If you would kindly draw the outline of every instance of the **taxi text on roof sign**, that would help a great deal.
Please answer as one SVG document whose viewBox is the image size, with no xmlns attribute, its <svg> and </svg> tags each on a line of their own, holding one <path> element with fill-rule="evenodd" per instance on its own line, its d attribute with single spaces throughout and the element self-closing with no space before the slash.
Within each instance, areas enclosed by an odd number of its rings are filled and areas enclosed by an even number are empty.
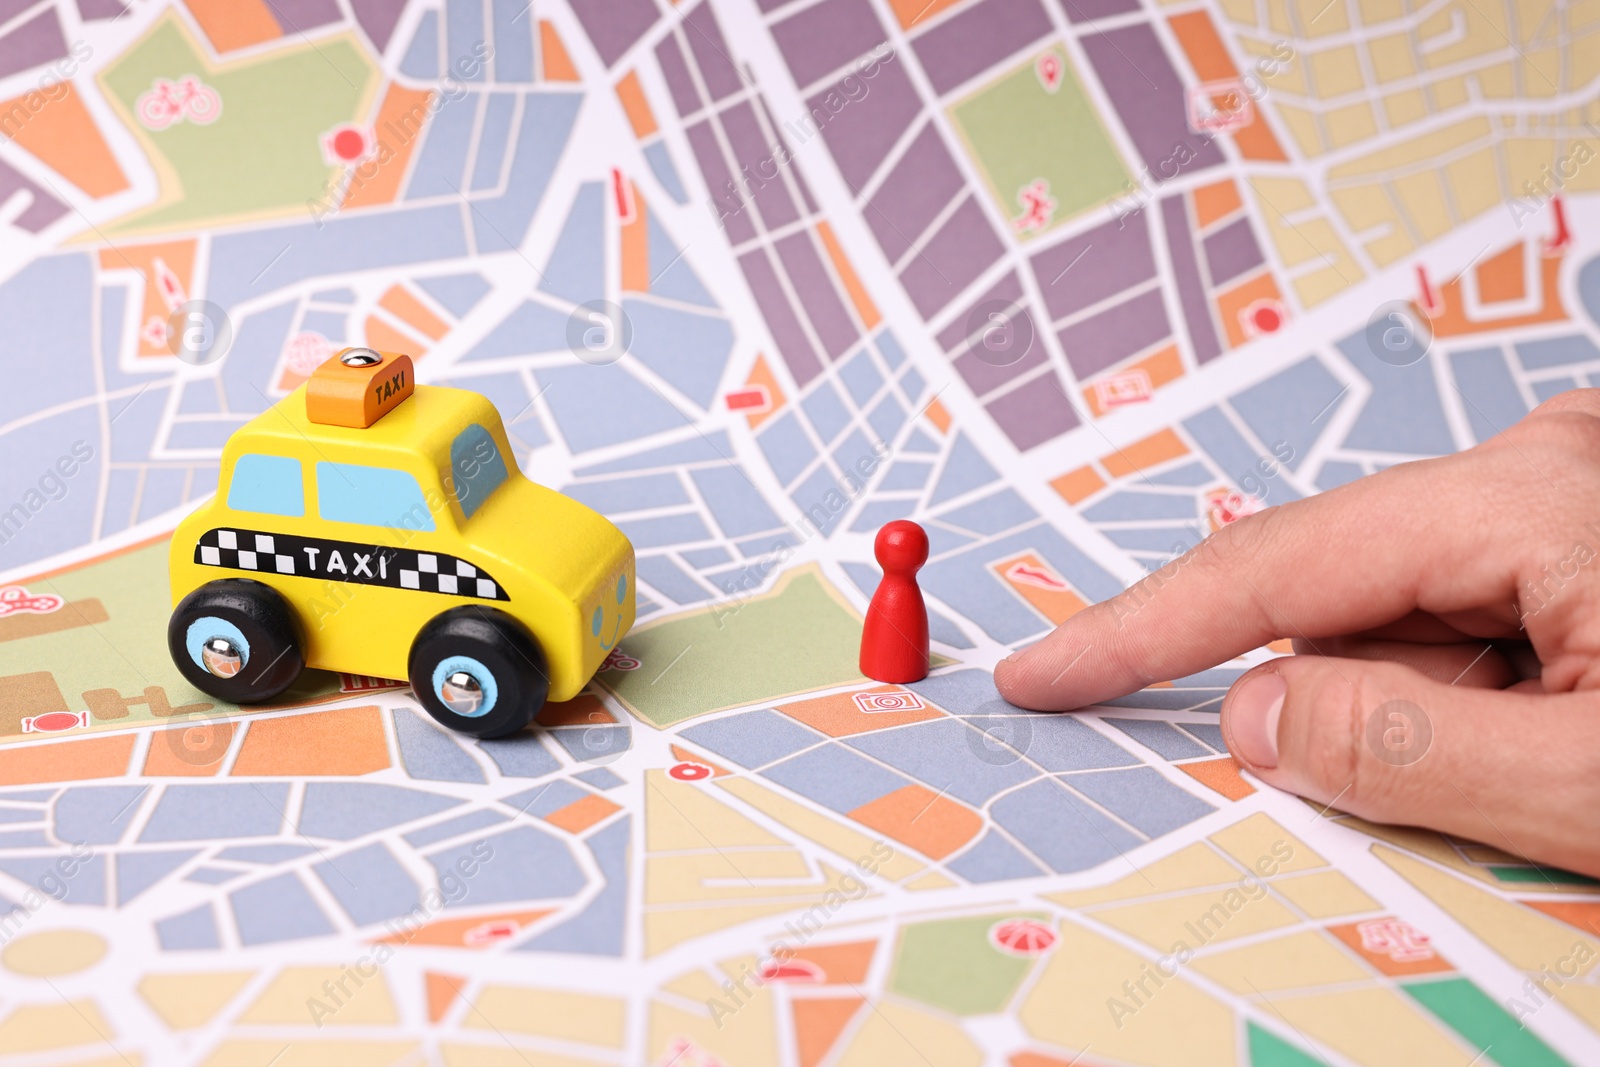
<svg viewBox="0 0 1600 1067">
<path fill-rule="evenodd" d="M 325 361 L 314 371 L 307 384 L 306 399 L 307 418 L 313 423 L 359 428 L 370 427 L 414 392 L 414 368 L 409 355 L 362 348 L 347 348 Z"/>
</svg>

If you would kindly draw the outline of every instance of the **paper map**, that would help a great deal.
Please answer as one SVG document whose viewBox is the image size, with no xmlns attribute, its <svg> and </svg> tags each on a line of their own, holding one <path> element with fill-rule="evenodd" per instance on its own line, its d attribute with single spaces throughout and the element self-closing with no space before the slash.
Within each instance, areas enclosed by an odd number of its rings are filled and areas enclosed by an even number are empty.
<svg viewBox="0 0 1600 1067">
<path fill-rule="evenodd" d="M 0 1060 L 24 1067 L 67 1065 L 676 1065 L 680 1067 L 1577 1064 L 1600 1057 L 1600 885 L 1499 848 L 1358 821 L 1263 787 L 1228 758 L 1217 723 L 1226 686 L 1267 650 L 1075 715 L 1022 714 L 996 697 L 992 665 L 1245 513 L 1490 438 L 1555 392 L 1600 383 L 1599 9 L 1594 0 L 459 0 L 5 0 L 0 13 L 0 947 Z M 498 405 L 525 473 L 606 513 L 637 548 L 640 620 L 585 693 L 512 740 L 479 743 L 436 727 L 401 682 L 310 672 L 272 708 L 221 707 L 183 683 L 166 653 L 166 534 L 214 489 L 224 440 L 350 343 L 412 354 L 420 381 L 480 390 Z M 925 683 L 877 686 L 855 671 L 860 618 L 876 582 L 872 535 L 896 517 L 924 524 L 934 553 L 922 573 L 938 665 Z M 216 359 L 178 359 L 192 307 Z"/>
</svg>

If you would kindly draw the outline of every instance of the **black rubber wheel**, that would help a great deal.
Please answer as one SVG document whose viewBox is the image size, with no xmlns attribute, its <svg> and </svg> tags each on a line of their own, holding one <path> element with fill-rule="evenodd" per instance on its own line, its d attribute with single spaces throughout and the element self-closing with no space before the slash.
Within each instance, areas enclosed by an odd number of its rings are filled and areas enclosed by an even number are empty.
<svg viewBox="0 0 1600 1067">
<path fill-rule="evenodd" d="M 452 730 L 487 739 L 511 736 L 531 724 L 545 703 L 549 688 L 547 660 L 537 641 L 520 622 L 498 609 L 476 606 L 461 606 L 444 612 L 429 621 L 414 640 L 408 663 L 410 680 L 417 699 L 434 719 Z"/>
<path fill-rule="evenodd" d="M 290 687 L 305 668 L 293 611 L 273 588 L 252 579 L 221 579 L 205 584 L 184 597 L 170 616 L 168 628 L 169 653 L 182 676 L 205 694 L 236 705 L 269 701 Z"/>
</svg>

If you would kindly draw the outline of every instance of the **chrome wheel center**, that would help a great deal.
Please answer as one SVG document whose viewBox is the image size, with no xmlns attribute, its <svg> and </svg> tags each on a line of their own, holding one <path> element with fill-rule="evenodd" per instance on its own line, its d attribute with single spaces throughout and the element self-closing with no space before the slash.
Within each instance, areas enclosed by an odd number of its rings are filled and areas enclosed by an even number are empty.
<svg viewBox="0 0 1600 1067">
<path fill-rule="evenodd" d="M 211 638 L 204 643 L 201 650 L 202 661 L 207 671 L 218 678 L 231 678 L 238 674 L 245 662 L 243 653 L 229 638 L 219 636 Z"/>
<path fill-rule="evenodd" d="M 475 715 L 483 705 L 485 697 L 482 686 L 473 675 L 465 671 L 456 671 L 446 677 L 440 689 L 440 700 L 454 713 L 469 717 Z"/>
</svg>

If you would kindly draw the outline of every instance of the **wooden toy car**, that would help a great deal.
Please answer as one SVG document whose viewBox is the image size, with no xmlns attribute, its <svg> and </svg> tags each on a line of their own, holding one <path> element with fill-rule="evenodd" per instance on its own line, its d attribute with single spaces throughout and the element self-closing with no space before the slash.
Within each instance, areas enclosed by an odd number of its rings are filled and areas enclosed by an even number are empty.
<svg viewBox="0 0 1600 1067">
<path fill-rule="evenodd" d="M 182 521 L 171 538 L 170 572 L 174 609 L 168 625 L 168 647 L 180 673 L 198 689 L 223 701 L 245 704 L 271 700 L 294 682 L 304 666 L 383 678 L 407 678 L 427 712 L 450 728 L 487 738 L 511 734 L 531 723 L 545 701 L 575 697 L 635 620 L 634 552 L 625 535 L 595 511 L 520 474 L 494 405 L 475 391 L 415 384 L 409 356 L 352 347 L 327 360 L 301 387 L 235 432 L 224 447 L 217 495 Z"/>
</svg>

